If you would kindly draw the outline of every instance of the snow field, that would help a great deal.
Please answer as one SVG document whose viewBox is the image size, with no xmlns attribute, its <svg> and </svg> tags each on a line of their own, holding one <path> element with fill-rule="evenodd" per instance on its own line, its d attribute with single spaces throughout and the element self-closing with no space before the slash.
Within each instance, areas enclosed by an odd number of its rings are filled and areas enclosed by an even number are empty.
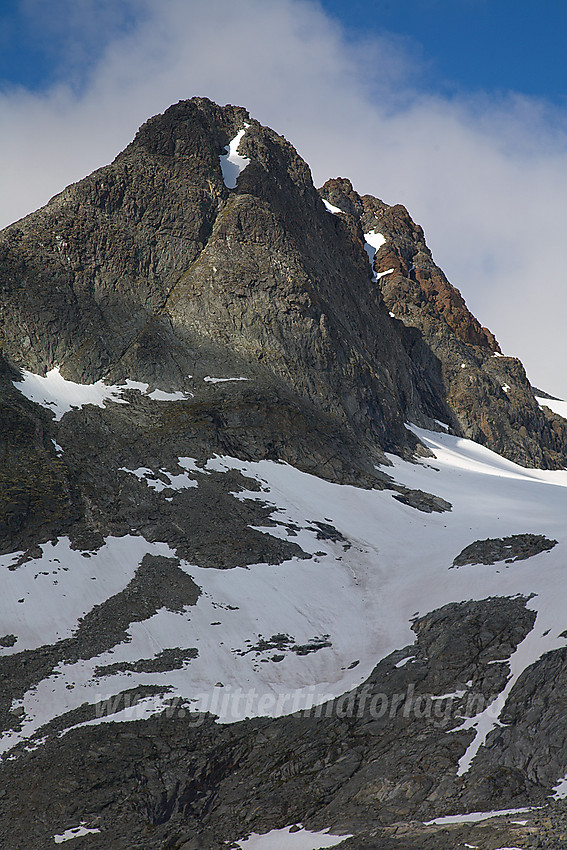
<svg viewBox="0 0 567 850">
<path fill-rule="evenodd" d="M 445 825 L 465 823 L 475 823 L 484 821 L 494 817 L 511 816 L 519 814 L 523 814 L 537 809 L 539 807 L 525 807 L 516 809 L 491 811 L 487 812 L 477 812 L 465 814 L 440 817 L 424 823 L 425 826 L 434 825 Z"/>
<path fill-rule="evenodd" d="M 93 384 L 82 384 L 66 379 L 61 376 L 59 367 L 54 367 L 44 377 L 22 369 L 23 381 L 14 381 L 14 386 L 28 399 L 54 412 L 56 421 L 60 421 L 64 414 L 73 409 L 81 408 L 88 404 L 104 407 L 107 400 L 126 405 L 128 401 L 121 396 L 125 390 L 136 390 L 156 401 L 176 401 L 191 397 L 192 393 L 168 392 L 156 388 L 148 394 L 149 384 L 127 379 L 123 385 L 107 385 L 101 380 Z"/>
<path fill-rule="evenodd" d="M 260 499 L 273 506 L 273 519 L 301 527 L 294 540 L 313 558 L 220 571 L 181 564 L 203 591 L 196 605 L 175 613 L 162 609 L 142 623 L 131 623 L 128 641 L 94 658 L 60 667 L 24 696 L 22 730 L 3 737 L 3 750 L 39 731 L 43 724 L 65 711 L 139 685 L 162 685 L 167 694 L 126 710 L 115 719 L 133 719 L 160 710 L 172 698 L 187 700 L 195 709 L 214 711 L 224 723 L 248 716 L 285 714 L 342 695 L 363 682 L 380 659 L 414 642 L 413 618 L 450 603 L 492 597 L 532 596 L 527 605 L 538 612 L 535 626 L 510 658 L 510 676 L 504 693 L 482 713 L 462 723 L 477 732 L 459 767 L 464 774 L 495 723 L 508 693 L 523 671 L 548 651 L 565 646 L 564 566 L 567 547 L 567 473 L 525 469 L 474 443 L 448 435 L 413 429 L 436 457 L 412 464 L 391 455 L 393 478 L 407 486 L 431 492 L 451 502 L 452 512 L 426 515 L 393 499 L 391 491 L 371 491 L 327 482 L 282 463 L 263 461 L 256 463 L 217 457 L 208 461 L 205 471 L 237 469 L 260 483 L 262 490 L 238 493 L 238 499 Z M 43 558 L 12 571 L 7 568 L 15 556 L 4 556 L 1 568 L 8 584 L 17 582 L 1 604 L 19 644 L 3 653 L 54 641 L 73 629 L 79 615 L 126 585 L 146 551 L 173 556 L 166 544 L 150 544 L 140 538 L 112 539 L 91 559 L 61 548 L 74 567 L 63 574 L 72 599 L 82 598 L 60 618 L 64 583 L 51 587 L 53 615 L 43 621 L 34 614 L 48 597 L 44 590 L 52 579 L 32 577 L 51 566 L 51 543 L 43 547 Z M 451 568 L 454 557 L 474 540 L 528 532 L 543 534 L 560 542 L 554 549 L 523 561 Z M 196 648 L 199 654 L 180 669 L 155 673 L 116 672 L 106 676 L 94 676 L 98 666 L 155 657 L 166 648 Z M 350 545 L 317 538 L 315 522 L 331 524 L 342 533 Z M 98 583 L 109 570 L 103 559 L 123 545 L 114 585 Z M 301 656 L 291 650 L 292 645 L 304 645 L 326 638 L 332 644 Z M 290 636 L 285 649 L 260 643 L 276 635 Z M 287 539 L 287 527 L 280 525 L 259 530 Z M 180 458 L 182 468 L 193 472 L 192 459 Z M 86 574 L 84 564 L 97 571 L 97 582 Z"/>
<path fill-rule="evenodd" d="M 145 553 L 172 554 L 165 544 L 150 544 L 141 537 L 126 536 L 121 538 L 109 537 L 98 552 L 83 552 L 72 549 L 68 538 L 61 538 L 55 542 L 47 542 L 41 546 L 42 554 L 40 558 L 33 558 L 14 569 L 14 564 L 22 553 L 0 556 L 0 572 L 2 587 L 0 598 L 0 635 L 14 635 L 17 640 L 12 646 L 0 647 L 0 657 L 49 644 L 70 636 L 76 628 L 79 620 L 95 606 L 123 590 L 132 578 Z"/>
</svg>

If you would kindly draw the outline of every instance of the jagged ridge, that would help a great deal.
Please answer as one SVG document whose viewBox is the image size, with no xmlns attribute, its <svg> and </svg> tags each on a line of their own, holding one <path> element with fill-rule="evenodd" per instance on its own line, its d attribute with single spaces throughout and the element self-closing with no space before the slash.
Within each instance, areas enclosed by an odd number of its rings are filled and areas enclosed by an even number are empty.
<svg viewBox="0 0 567 850">
<path fill-rule="evenodd" d="M 567 423 L 562 418 L 539 406 L 521 363 L 517 358 L 503 356 L 496 338 L 470 313 L 459 291 L 453 287 L 433 260 L 421 227 L 415 224 L 403 205 L 390 206 L 370 195 L 358 196 L 348 179 L 328 180 L 320 190 L 322 197 L 343 211 L 356 239 L 363 240 L 366 232 L 377 231 L 385 237 L 385 242 L 377 251 L 374 260 L 377 283 L 405 349 L 424 386 L 431 387 L 434 394 L 445 402 L 451 413 L 447 422 L 457 434 L 470 438 L 525 466 L 558 469 L 567 464 Z"/>
</svg>

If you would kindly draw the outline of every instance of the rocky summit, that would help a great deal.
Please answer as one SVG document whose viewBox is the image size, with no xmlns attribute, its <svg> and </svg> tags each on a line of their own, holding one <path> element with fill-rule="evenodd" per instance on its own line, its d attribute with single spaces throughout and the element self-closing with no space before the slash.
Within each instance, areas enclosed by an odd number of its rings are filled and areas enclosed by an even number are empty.
<svg viewBox="0 0 567 850">
<path fill-rule="evenodd" d="M 343 176 L 315 189 L 309 168 L 290 143 L 239 108 L 193 97 L 150 119 L 117 158 L 0 233 L 0 573 L 0 846 L 6 850 L 40 850 L 69 841 L 77 848 L 184 850 L 307 850 L 335 846 L 351 850 L 567 848 L 567 607 L 564 603 L 567 547 L 567 403 L 532 388 L 520 360 L 503 354 L 494 334 L 479 322 L 439 267 L 406 209 L 357 192 Z"/>
</svg>

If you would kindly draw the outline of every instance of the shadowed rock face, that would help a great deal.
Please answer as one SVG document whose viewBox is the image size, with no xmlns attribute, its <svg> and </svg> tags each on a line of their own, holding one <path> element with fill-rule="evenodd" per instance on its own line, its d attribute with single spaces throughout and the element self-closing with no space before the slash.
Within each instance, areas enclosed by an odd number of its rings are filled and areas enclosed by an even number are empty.
<svg viewBox="0 0 567 850">
<path fill-rule="evenodd" d="M 80 508 L 65 464 L 58 457 L 50 437 L 50 413 L 26 400 L 15 388 L 12 381 L 18 377 L 18 372 L 10 367 L 0 355 L 0 552 L 10 551 L 60 533 L 80 517 Z"/>
<path fill-rule="evenodd" d="M 14 364 L 41 373 L 57 364 L 64 376 L 85 382 L 129 377 L 178 388 L 187 386 L 187 375 L 223 374 L 248 376 L 273 391 L 287 391 L 333 417 L 343 434 L 366 441 L 368 451 L 378 460 L 382 449 L 411 452 L 416 442 L 403 427 L 404 419 L 431 421 L 430 401 L 421 397 L 407 357 L 370 276 L 366 257 L 340 221 L 327 214 L 312 184 L 309 169 L 289 144 L 236 107 L 219 107 L 204 99 L 179 103 L 146 123 L 126 150 L 111 164 L 62 192 L 43 209 L 5 230 L 0 239 L 0 282 L 4 355 Z M 225 187 L 218 156 L 245 122 L 249 124 L 239 150 L 251 159 L 233 191 Z"/>
<path fill-rule="evenodd" d="M 440 268 L 436 265 L 426 244 L 422 228 L 415 224 L 402 205 L 390 206 L 369 195 L 359 196 L 347 179 L 328 180 L 320 190 L 322 197 L 345 212 L 343 217 L 360 240 L 362 234 L 374 230 L 385 236 L 385 242 L 376 253 L 374 263 L 379 288 L 410 359 L 425 386 L 444 401 L 451 413 L 446 421 L 456 434 L 468 437 L 527 467 L 560 468 L 567 462 L 567 425 L 564 420 L 539 407 L 522 365 L 516 358 L 503 356 L 494 335 L 480 324 L 467 308 L 459 291 L 449 283 Z"/>
</svg>

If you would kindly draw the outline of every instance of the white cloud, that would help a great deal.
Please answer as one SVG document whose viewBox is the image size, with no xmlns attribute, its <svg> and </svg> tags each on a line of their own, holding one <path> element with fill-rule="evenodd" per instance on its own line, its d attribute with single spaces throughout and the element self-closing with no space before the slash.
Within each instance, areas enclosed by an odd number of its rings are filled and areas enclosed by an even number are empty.
<svg viewBox="0 0 567 850">
<path fill-rule="evenodd" d="M 104 19 L 93 14 L 101 0 L 81 0 L 82 19 L 65 16 L 70 0 L 58 0 L 49 25 L 69 53 L 59 70 L 60 83 L 42 95 L 16 90 L 0 93 L 0 223 L 1 227 L 41 205 L 68 183 L 113 159 L 132 137 L 140 123 L 177 100 L 197 95 L 246 106 L 255 117 L 287 136 L 311 165 L 317 186 L 330 176 L 349 176 L 359 191 L 374 194 L 390 203 L 403 202 L 424 229 L 433 254 L 481 320 L 493 330 L 507 352 L 522 357 L 534 382 L 567 396 L 563 363 L 567 358 L 567 338 L 563 329 L 567 294 L 564 254 L 563 218 L 567 199 L 567 148 L 564 115 L 533 100 L 519 97 L 454 99 L 416 93 L 419 69 L 400 41 L 369 39 L 353 45 L 315 3 L 302 0 L 192 0 L 133 0 L 103 5 Z M 77 71 L 77 57 L 89 55 L 81 76 Z M 101 34 L 104 28 L 108 41 L 102 51 Z M 35 9 L 38 0 L 26 0 Z"/>
</svg>

